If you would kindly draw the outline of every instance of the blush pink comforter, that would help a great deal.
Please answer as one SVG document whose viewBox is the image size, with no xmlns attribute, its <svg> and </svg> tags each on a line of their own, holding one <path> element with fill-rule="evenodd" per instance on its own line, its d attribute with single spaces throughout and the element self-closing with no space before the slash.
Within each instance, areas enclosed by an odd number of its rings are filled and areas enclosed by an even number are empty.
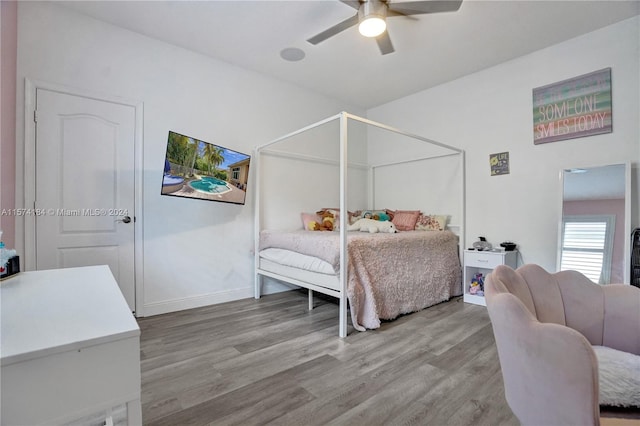
<svg viewBox="0 0 640 426">
<path fill-rule="evenodd" d="M 380 328 L 380 319 L 394 319 L 400 315 L 420 310 L 462 294 L 460 261 L 458 253 L 457 236 L 449 231 L 412 231 L 391 234 L 352 232 L 348 233 L 348 296 L 353 326 L 359 330 Z M 260 250 L 273 247 L 285 249 L 320 258 L 333 265 L 335 272 L 339 273 L 339 233 L 300 231 L 285 232 L 279 231 L 261 231 Z"/>
</svg>

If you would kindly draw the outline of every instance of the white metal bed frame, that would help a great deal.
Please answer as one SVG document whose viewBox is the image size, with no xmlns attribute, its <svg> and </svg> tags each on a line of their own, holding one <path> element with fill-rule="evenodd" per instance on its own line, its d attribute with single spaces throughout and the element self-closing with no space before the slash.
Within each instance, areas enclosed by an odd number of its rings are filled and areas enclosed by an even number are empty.
<svg viewBox="0 0 640 426">
<path fill-rule="evenodd" d="M 464 248 L 465 202 L 465 154 L 464 150 L 438 142 L 345 112 L 341 112 L 335 115 L 285 135 L 255 148 L 252 164 L 256 178 L 255 187 L 254 222 L 255 289 L 254 298 L 259 299 L 261 295 L 262 276 L 268 277 L 308 289 L 308 297 L 309 309 L 313 310 L 313 290 L 339 299 L 339 338 L 347 337 L 347 275 L 348 267 L 347 244 L 347 226 L 340 226 L 340 257 L 339 290 L 331 289 L 309 282 L 260 269 L 259 243 L 261 227 L 261 193 L 259 173 L 262 154 L 267 152 L 266 148 L 292 137 L 335 120 L 339 120 L 340 158 L 339 162 L 340 184 L 340 211 L 347 211 L 347 195 L 348 164 L 347 159 L 348 137 L 347 128 L 349 119 L 415 139 L 426 143 L 454 151 L 450 154 L 430 156 L 403 161 L 372 165 L 368 165 L 369 186 L 370 194 L 373 194 L 375 168 L 449 156 L 459 155 L 461 170 L 461 215 L 458 227 L 459 245 L 459 255 L 461 260 Z M 297 153 L 290 157 L 300 157 Z"/>
</svg>

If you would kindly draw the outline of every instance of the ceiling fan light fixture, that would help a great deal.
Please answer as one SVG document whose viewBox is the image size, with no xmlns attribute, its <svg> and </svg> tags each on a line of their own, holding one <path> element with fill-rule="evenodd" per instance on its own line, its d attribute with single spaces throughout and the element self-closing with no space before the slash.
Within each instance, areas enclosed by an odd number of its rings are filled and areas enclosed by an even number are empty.
<svg viewBox="0 0 640 426">
<path fill-rule="evenodd" d="M 308 39 L 309 43 L 315 45 L 348 29 L 358 25 L 360 34 L 366 37 L 374 38 L 382 55 L 386 55 L 395 51 L 386 27 L 386 18 L 405 17 L 413 19 L 412 15 L 431 14 L 445 12 L 453 12 L 459 9 L 464 0 L 343 0 L 339 1 L 358 11 L 357 14 L 351 16 Z"/>
<path fill-rule="evenodd" d="M 380 35 L 385 32 L 386 28 L 386 22 L 384 18 L 379 16 L 372 15 L 368 16 L 360 22 L 358 27 L 360 34 L 366 37 L 376 37 Z"/>
</svg>

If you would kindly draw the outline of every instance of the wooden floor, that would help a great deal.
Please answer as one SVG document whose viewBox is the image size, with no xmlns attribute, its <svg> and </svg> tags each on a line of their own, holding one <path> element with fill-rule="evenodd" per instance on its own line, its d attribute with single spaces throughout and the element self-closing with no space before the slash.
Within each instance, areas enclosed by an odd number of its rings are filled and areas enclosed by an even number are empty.
<svg viewBox="0 0 640 426">
<path fill-rule="evenodd" d="M 249 299 L 142 319 L 138 321 L 142 331 L 141 348 L 143 421 L 148 425 L 355 425 L 518 425 L 517 421 L 505 402 L 498 358 L 486 308 L 463 303 L 461 297 L 386 323 L 378 330 L 361 332 L 350 329 L 346 339 L 338 338 L 338 305 L 318 298 L 315 309 L 308 312 L 306 292 L 292 291 L 263 297 L 259 300 Z"/>
</svg>

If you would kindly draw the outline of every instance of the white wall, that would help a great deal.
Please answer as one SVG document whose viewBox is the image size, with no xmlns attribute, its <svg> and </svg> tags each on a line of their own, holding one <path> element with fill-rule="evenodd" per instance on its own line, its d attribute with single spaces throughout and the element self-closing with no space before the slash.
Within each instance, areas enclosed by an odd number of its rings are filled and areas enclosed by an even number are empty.
<svg viewBox="0 0 640 426">
<path fill-rule="evenodd" d="M 462 156 L 459 152 L 412 136 L 371 128 L 368 133 L 368 160 L 374 167 L 373 176 L 374 184 L 371 207 L 377 209 L 406 210 L 420 210 L 425 214 L 448 215 L 448 225 L 455 233 L 459 232 L 462 218 Z"/>
<path fill-rule="evenodd" d="M 49 3 L 20 2 L 18 30 L 18 155 L 23 155 L 23 132 L 24 78 L 30 78 L 144 102 L 144 149 L 143 216 L 138 218 L 144 234 L 144 314 L 152 314 L 251 296 L 253 281 L 253 186 L 256 177 L 251 174 L 247 204 L 243 206 L 162 196 L 160 190 L 168 130 L 172 130 L 249 154 L 258 145 L 343 110 L 363 114 L 354 107 L 249 71 L 88 18 Z M 22 165 L 17 163 L 18 173 L 22 173 Z"/>
<path fill-rule="evenodd" d="M 640 157 L 639 102 L 640 84 L 639 37 L 640 17 L 636 17 L 500 65 L 369 110 L 368 117 L 466 150 L 467 220 L 466 242 L 468 246 L 481 235 L 496 244 L 509 239 L 518 243 L 522 254 L 521 262 L 536 263 L 550 270 L 555 270 L 558 223 L 560 215 L 560 192 L 559 171 L 564 168 L 618 163 L 631 160 L 636 168 Z M 532 131 L 532 89 L 607 67 L 612 67 L 613 133 L 534 146 Z M 490 177 L 489 155 L 504 151 L 510 152 L 510 175 Z M 635 179 L 632 226 L 639 225 L 637 172 Z"/>
<path fill-rule="evenodd" d="M 340 120 L 337 115 L 335 118 L 284 139 L 264 148 L 260 176 L 262 188 L 261 194 L 264 199 L 271 201 L 271 208 L 261 209 L 262 213 L 261 217 L 263 228 L 274 229 L 294 229 L 301 226 L 300 212 L 315 212 L 323 208 L 340 208 L 340 176 L 339 172 L 340 152 Z M 369 179 L 367 164 L 367 125 L 354 119 L 346 118 L 348 147 L 347 156 L 348 170 L 347 175 L 347 209 L 351 211 L 371 208 L 368 203 Z"/>
</svg>

